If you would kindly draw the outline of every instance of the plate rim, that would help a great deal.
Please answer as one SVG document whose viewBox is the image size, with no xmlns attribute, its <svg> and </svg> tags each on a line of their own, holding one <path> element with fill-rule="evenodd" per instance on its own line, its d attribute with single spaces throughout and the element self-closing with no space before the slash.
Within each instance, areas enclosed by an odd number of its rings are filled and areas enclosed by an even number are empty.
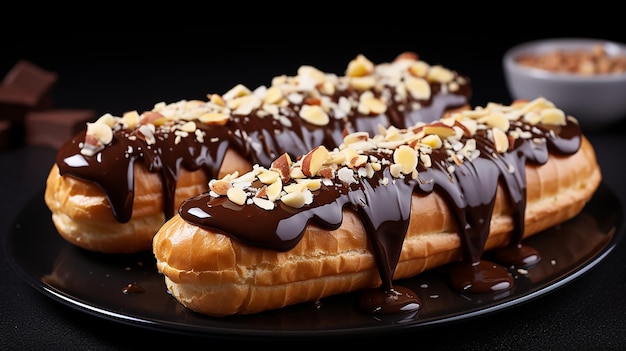
<svg viewBox="0 0 626 351">
<path fill-rule="evenodd" d="M 324 338 L 349 337 L 368 335 L 378 335 L 434 327 L 446 324 L 451 324 L 496 313 L 524 304 L 551 293 L 576 280 L 594 268 L 610 254 L 619 243 L 624 235 L 624 213 L 621 201 L 612 188 L 602 180 L 589 203 L 600 193 L 611 196 L 620 207 L 615 211 L 619 214 L 615 221 L 615 229 L 610 240 L 576 264 L 574 268 L 551 283 L 542 285 L 528 292 L 519 295 L 515 298 L 492 302 L 472 309 L 464 313 L 456 313 L 436 319 L 412 322 L 352 328 L 346 327 L 329 329 L 293 330 L 239 329 L 235 328 L 194 325 L 154 318 L 139 317 L 129 314 L 125 314 L 99 307 L 65 292 L 43 281 L 41 277 L 35 276 L 21 265 L 11 251 L 19 220 L 24 211 L 36 201 L 42 201 L 43 189 L 36 193 L 16 215 L 8 232 L 4 238 L 4 246 L 5 256 L 11 267 L 30 286 L 52 300 L 73 309 L 102 319 L 161 332 L 227 339 L 239 337 L 268 339 L 266 338 L 305 338 L 309 337 Z M 71 245 L 69 242 L 61 245 Z"/>
</svg>

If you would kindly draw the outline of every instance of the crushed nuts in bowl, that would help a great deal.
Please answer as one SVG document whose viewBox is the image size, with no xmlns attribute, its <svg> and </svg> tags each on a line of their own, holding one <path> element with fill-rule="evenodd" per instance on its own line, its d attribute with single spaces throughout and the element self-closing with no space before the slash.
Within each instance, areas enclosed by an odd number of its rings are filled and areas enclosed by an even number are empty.
<svg viewBox="0 0 626 351">
<path fill-rule="evenodd" d="M 626 44 L 600 39 L 576 38 L 552 38 L 522 43 L 506 51 L 503 57 L 504 76 L 512 99 L 521 99 L 530 100 L 542 96 L 552 101 L 561 109 L 579 120 L 583 128 L 596 129 L 604 127 L 626 117 Z"/>
</svg>

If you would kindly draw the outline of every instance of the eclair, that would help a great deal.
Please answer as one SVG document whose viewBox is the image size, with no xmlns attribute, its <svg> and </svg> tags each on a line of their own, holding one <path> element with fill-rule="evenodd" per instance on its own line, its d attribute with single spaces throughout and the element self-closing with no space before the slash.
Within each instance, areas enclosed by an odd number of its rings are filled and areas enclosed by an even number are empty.
<svg viewBox="0 0 626 351">
<path fill-rule="evenodd" d="M 54 225 L 61 236 L 71 243 L 89 250 L 110 253 L 128 253 L 151 250 L 152 238 L 160 226 L 174 215 L 182 201 L 208 189 L 208 179 L 238 172 L 246 173 L 255 163 L 269 168 L 271 162 L 280 155 L 287 154 L 294 158 L 321 144 L 332 150 L 342 142 L 345 135 L 353 132 L 376 133 L 378 126 L 403 128 L 419 122 L 438 119 L 445 113 L 467 107 L 471 92 L 470 83 L 467 77 L 439 65 L 430 65 L 411 53 L 405 53 L 388 63 L 374 64 L 361 54 L 348 63 L 344 76 L 327 73 L 308 65 L 301 66 L 295 76 L 282 75 L 273 78 L 270 85 L 250 89 L 240 83 L 223 94 L 208 94 L 206 100 L 183 100 L 173 103 L 157 103 L 152 110 L 143 112 L 131 111 L 118 116 L 108 113 L 98 118 L 60 148 L 46 182 L 45 201 L 51 212 Z"/>
<path fill-rule="evenodd" d="M 515 101 L 510 106 L 497 103 L 455 112 L 432 122 L 418 122 L 407 128 L 381 127 L 376 135 L 360 132 L 347 133 L 338 147 L 330 148 L 320 145 L 295 158 L 285 153 L 274 159 L 269 166 L 255 164 L 249 172 L 237 172 L 209 180 L 209 190 L 184 201 L 176 214 L 159 229 L 153 240 L 153 251 L 168 290 L 182 305 L 196 312 L 215 317 L 259 313 L 305 302 L 316 302 L 333 295 L 358 292 L 355 305 L 368 313 L 381 314 L 415 312 L 423 305 L 419 294 L 395 282 L 438 267 L 445 267 L 451 288 L 466 294 L 498 292 L 513 288 L 515 282 L 507 267 L 523 267 L 528 269 L 541 260 L 541 252 L 524 243 L 524 239 L 576 216 L 595 193 L 602 179 L 594 150 L 574 117 L 567 115 L 549 100 L 538 98 L 531 101 Z"/>
</svg>

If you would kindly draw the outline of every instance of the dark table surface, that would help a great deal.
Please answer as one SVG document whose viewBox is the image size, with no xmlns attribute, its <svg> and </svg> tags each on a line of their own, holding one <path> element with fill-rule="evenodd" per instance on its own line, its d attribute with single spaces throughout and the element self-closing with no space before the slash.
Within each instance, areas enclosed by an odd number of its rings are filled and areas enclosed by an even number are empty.
<svg viewBox="0 0 626 351">
<path fill-rule="evenodd" d="M 17 59 L 26 58 L 46 69 L 57 72 L 59 79 L 54 91 L 54 100 L 57 107 L 96 109 L 99 114 L 110 112 L 117 114 L 131 109 L 144 110 L 161 101 L 172 102 L 180 99 L 203 98 L 206 93 L 223 92 L 238 82 L 252 87 L 269 83 L 270 77 L 281 74 L 293 74 L 299 65 L 310 64 L 327 71 L 342 73 L 348 61 L 358 53 L 363 53 L 375 62 L 388 61 L 404 50 L 417 51 L 428 63 L 439 63 L 469 75 L 474 85 L 473 105 L 483 105 L 490 101 L 510 103 L 501 69 L 501 56 L 505 48 L 532 37 L 513 37 L 508 41 L 492 45 L 490 51 L 480 50 L 464 36 L 448 38 L 458 46 L 417 40 L 408 45 L 377 46 L 368 41 L 355 42 L 351 45 L 287 50 L 279 50 L 259 44 L 245 47 L 217 47 L 197 55 L 189 44 L 175 56 L 164 41 L 160 47 L 145 45 L 138 49 L 129 44 L 112 52 L 112 44 L 91 45 L 83 50 L 81 56 L 56 54 L 27 47 L 18 47 L 1 61 L 0 73 L 7 72 Z M 626 242 L 620 241 L 608 256 L 579 278 L 545 295 L 514 307 L 475 318 L 432 328 L 377 337 L 381 342 L 399 341 L 416 348 L 485 350 L 490 349 L 507 350 L 626 349 Z M 0 259 L 0 349 L 108 350 L 113 349 L 144 349 L 156 345 L 192 343 L 208 348 L 218 340 L 196 335 L 183 335 L 120 323 L 69 307 L 32 288 L 10 265 L 6 256 L 4 239 L 13 229 L 14 220 L 28 202 L 42 190 L 57 150 L 40 146 L 17 146 L 0 154 Z M 626 204 L 626 187 L 623 176 L 626 141 L 626 124 L 621 122 L 603 129 L 586 131 L 596 149 L 605 184 Z M 332 344 L 327 340 L 307 340 L 307 344 L 298 344 L 291 340 L 257 340 L 253 343 L 242 338 L 228 342 L 271 347 Z M 584 33 L 556 33 L 548 36 L 588 36 Z M 352 341 L 368 342 L 374 339 L 364 336 Z M 472 40 L 490 40 L 486 35 Z M 254 55 L 249 54 L 252 47 L 256 50 Z"/>
</svg>

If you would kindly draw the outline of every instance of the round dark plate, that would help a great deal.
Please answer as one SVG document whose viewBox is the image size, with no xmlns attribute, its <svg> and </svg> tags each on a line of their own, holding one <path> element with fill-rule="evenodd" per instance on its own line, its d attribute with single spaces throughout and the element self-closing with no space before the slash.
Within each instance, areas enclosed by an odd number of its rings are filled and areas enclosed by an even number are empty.
<svg viewBox="0 0 626 351">
<path fill-rule="evenodd" d="M 525 242 L 539 250 L 543 259 L 536 265 L 526 271 L 510 270 L 515 278 L 515 287 L 503 292 L 475 295 L 467 295 L 452 291 L 447 284 L 444 266 L 398 283 L 417 292 L 423 304 L 417 313 L 379 317 L 361 312 L 355 304 L 358 299 L 353 293 L 326 298 L 317 303 L 306 303 L 254 315 L 213 318 L 190 311 L 177 302 L 167 291 L 161 274 L 156 270 L 154 257 L 151 252 L 123 255 L 100 254 L 84 250 L 67 243 L 57 233 L 43 199 L 43 191 L 31 200 L 18 216 L 7 238 L 6 249 L 7 258 L 24 279 L 37 290 L 54 299 L 75 309 L 114 321 L 162 331 L 219 337 L 320 337 L 371 335 L 378 333 L 390 333 L 444 324 L 484 315 L 515 306 L 546 294 L 576 279 L 593 267 L 609 254 L 623 234 L 623 211 L 618 198 L 605 184 L 601 184 L 594 196 L 581 213 L 571 220 L 529 238 Z"/>
</svg>

